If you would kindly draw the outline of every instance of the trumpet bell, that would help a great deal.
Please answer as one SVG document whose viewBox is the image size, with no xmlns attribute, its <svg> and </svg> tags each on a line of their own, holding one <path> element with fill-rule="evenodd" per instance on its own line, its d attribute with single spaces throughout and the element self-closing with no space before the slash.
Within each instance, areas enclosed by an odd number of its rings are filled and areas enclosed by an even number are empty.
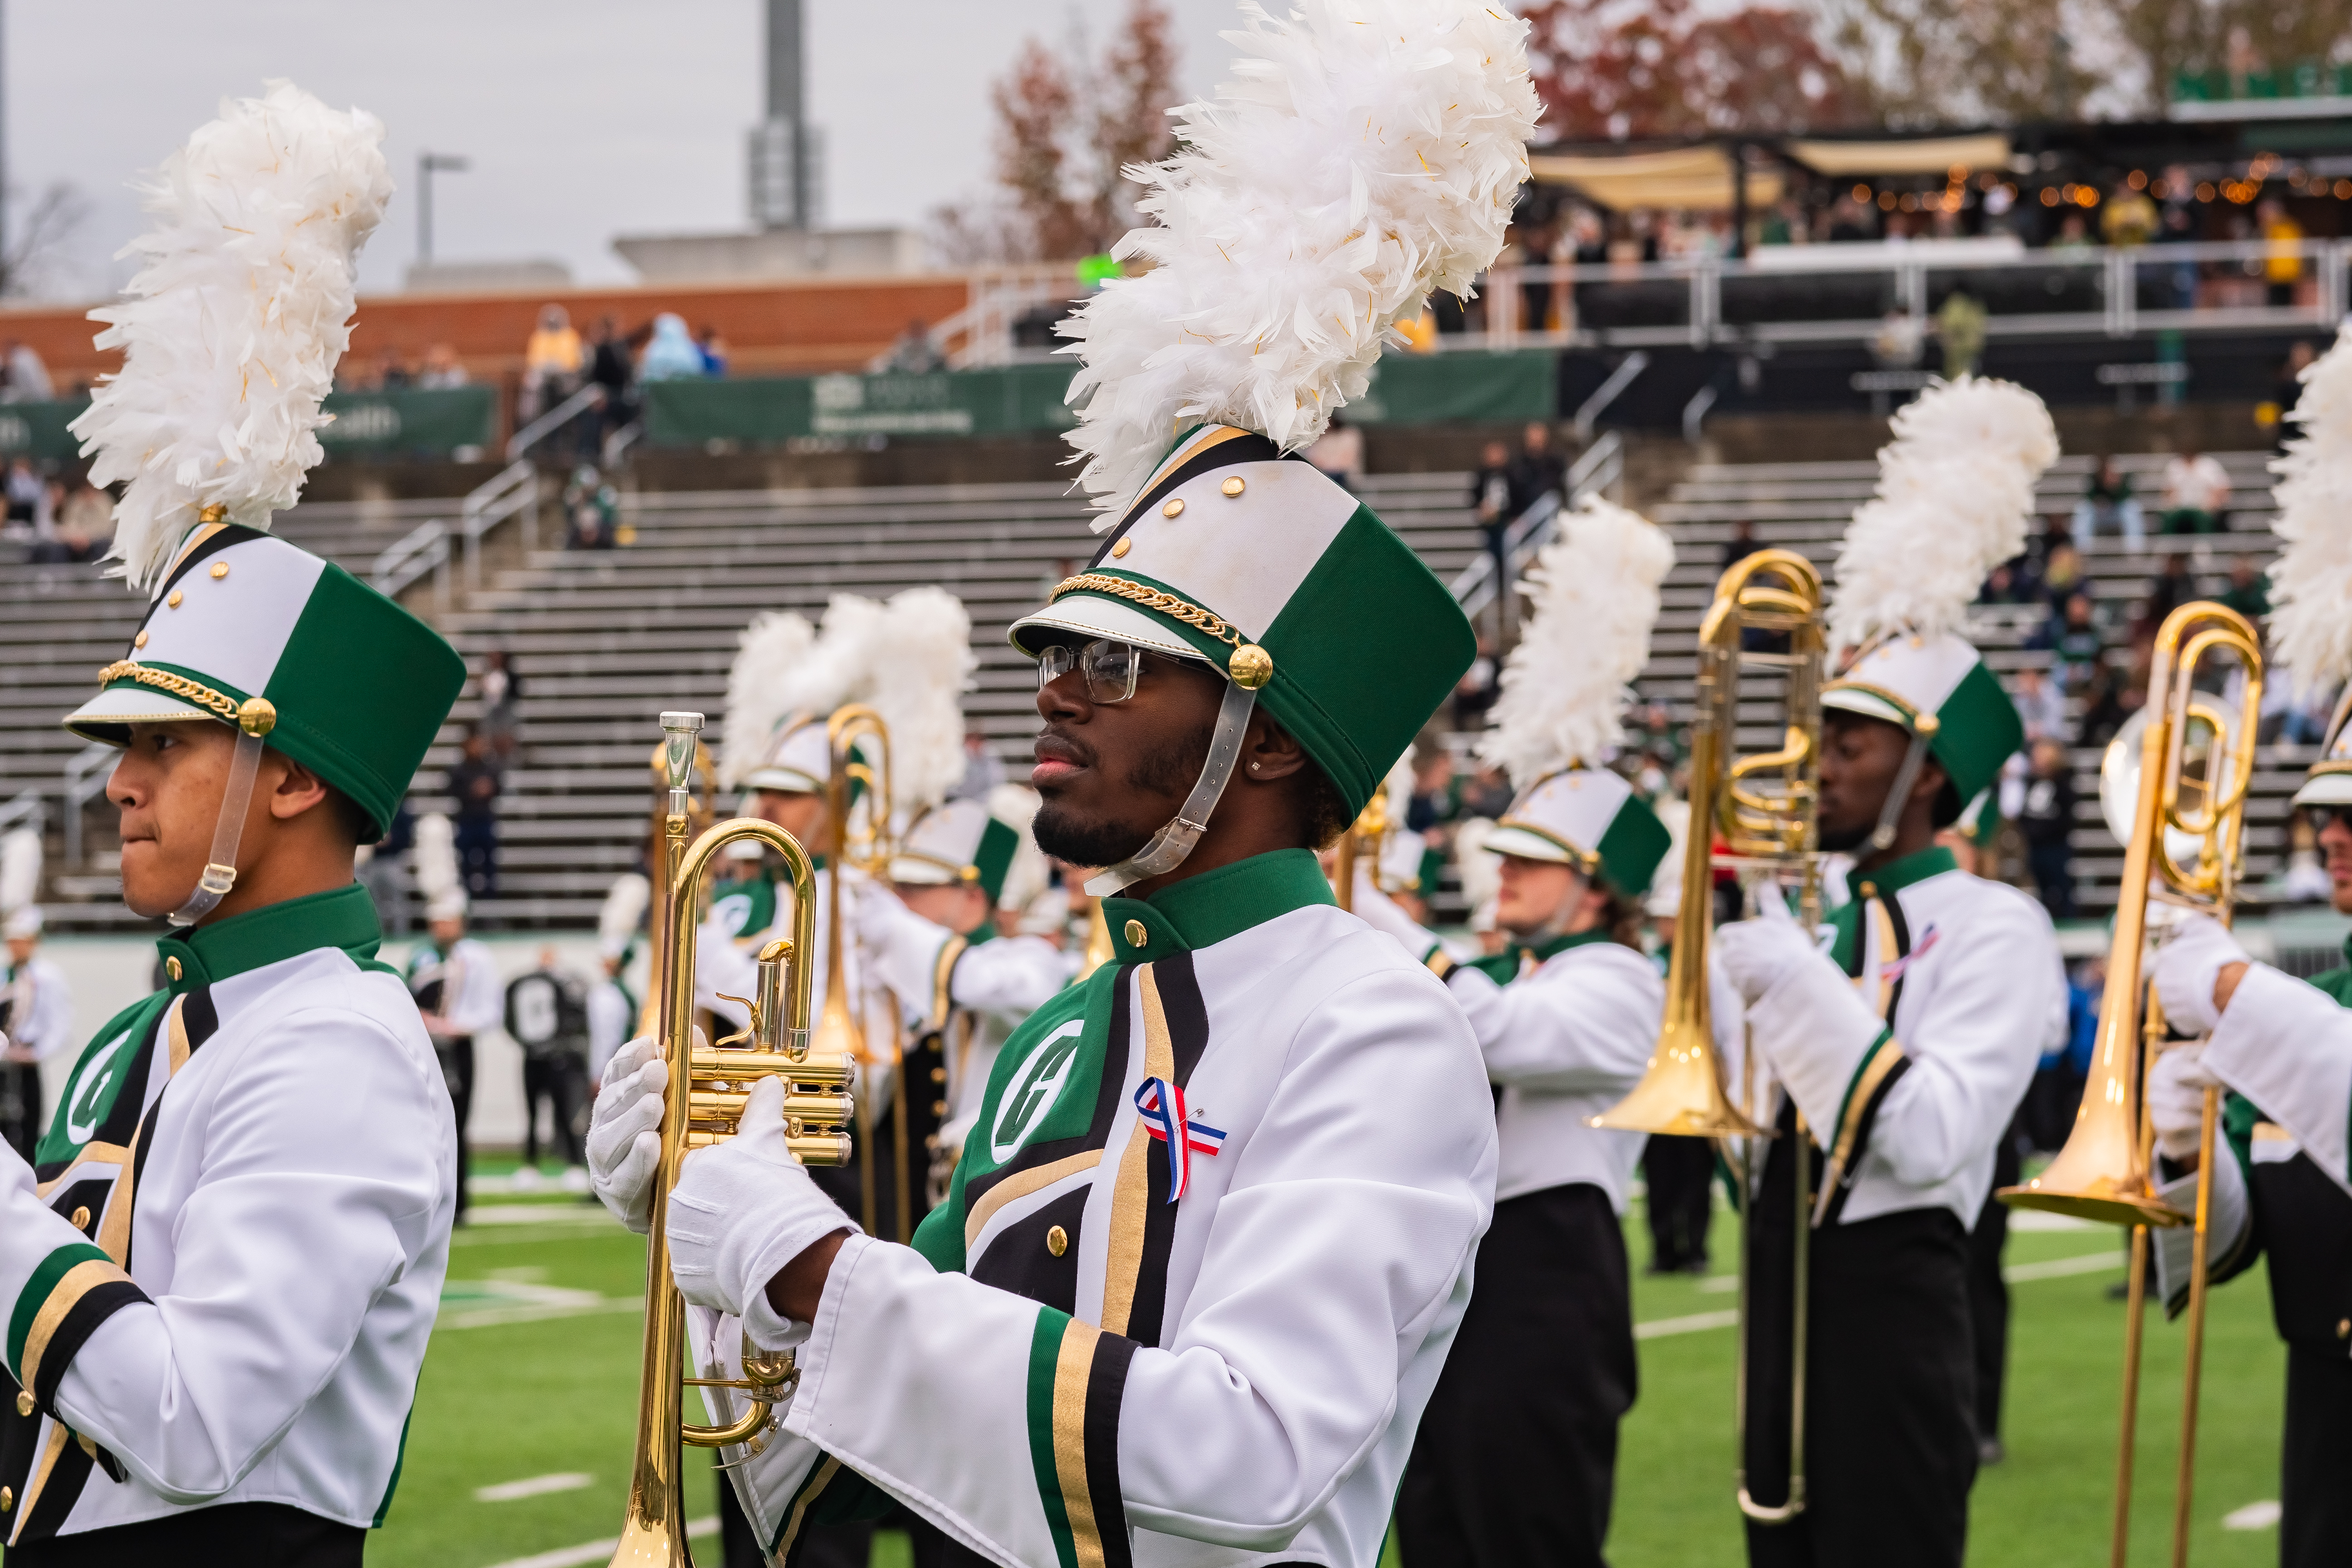
<svg viewBox="0 0 2352 1568">
<path fill-rule="evenodd" d="M 1622 1100 L 1591 1122 L 1593 1127 L 1666 1135 L 1712 1138 L 1760 1136 L 1764 1131 L 1732 1106 L 1718 1078 L 1713 1047 L 1703 1026 L 1669 1024 L 1642 1079 Z"/>
</svg>

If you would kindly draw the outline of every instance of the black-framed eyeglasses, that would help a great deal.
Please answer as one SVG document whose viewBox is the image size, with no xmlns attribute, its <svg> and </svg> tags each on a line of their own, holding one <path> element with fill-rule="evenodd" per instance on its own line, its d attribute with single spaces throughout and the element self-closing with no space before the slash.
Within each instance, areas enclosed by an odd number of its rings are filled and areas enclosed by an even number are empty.
<svg viewBox="0 0 2352 1568">
<path fill-rule="evenodd" d="M 1133 644 L 1108 638 L 1097 638 L 1076 649 L 1065 644 L 1049 645 L 1037 657 L 1039 689 L 1075 668 L 1082 675 L 1091 701 L 1107 704 L 1127 700 L 1134 695 L 1142 662 L 1142 650 Z"/>
<path fill-rule="evenodd" d="M 2300 808 L 2304 814 L 2315 837 L 2324 834 L 2333 822 L 2343 822 L 2348 828 L 2352 828 L 2352 805 L 2330 804 L 2311 804 Z"/>
</svg>

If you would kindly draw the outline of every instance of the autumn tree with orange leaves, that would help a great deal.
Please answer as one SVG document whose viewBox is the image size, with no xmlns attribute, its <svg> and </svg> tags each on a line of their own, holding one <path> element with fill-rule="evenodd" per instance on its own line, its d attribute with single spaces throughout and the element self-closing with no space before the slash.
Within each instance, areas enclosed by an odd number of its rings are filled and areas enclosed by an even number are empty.
<svg viewBox="0 0 2352 1568">
<path fill-rule="evenodd" d="M 1530 60 L 1546 109 L 1545 130 L 1558 139 L 1581 141 L 1820 130 L 1853 122 L 1864 114 L 1864 100 L 1819 39 L 1806 13 L 1761 5 L 1720 14 L 1703 14 L 1688 0 L 1536 0 L 1520 10 L 1531 26 Z"/>
</svg>

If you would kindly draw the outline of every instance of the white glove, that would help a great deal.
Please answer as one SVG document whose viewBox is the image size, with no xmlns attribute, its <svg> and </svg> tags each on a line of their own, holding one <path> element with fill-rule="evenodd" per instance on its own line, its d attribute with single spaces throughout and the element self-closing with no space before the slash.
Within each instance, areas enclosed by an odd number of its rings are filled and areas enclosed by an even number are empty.
<svg viewBox="0 0 2352 1568">
<path fill-rule="evenodd" d="M 2147 1076 L 2147 1093 L 2158 1146 L 2165 1156 L 2176 1162 L 2187 1162 L 2200 1153 L 2203 1098 L 2205 1089 L 2223 1087 L 2203 1068 L 2201 1045 L 2174 1045 L 2161 1052 Z"/>
<path fill-rule="evenodd" d="M 887 951 L 901 920 L 911 912 L 889 886 L 875 883 L 857 887 L 854 900 L 850 899 L 850 887 L 845 883 L 845 902 L 854 902 L 853 927 L 860 949 L 876 953 Z"/>
<path fill-rule="evenodd" d="M 2211 1034 L 2220 1018 L 2212 998 L 2220 969 L 2232 963 L 2250 962 L 2247 954 L 2226 929 L 2210 916 L 2198 915 L 2180 923 L 2156 952 L 2151 975 L 2168 1021 L 2182 1033 L 2197 1037 Z"/>
<path fill-rule="evenodd" d="M 608 1209 L 632 1230 L 642 1235 L 650 1229 L 648 1193 L 656 1173 L 660 1151 L 660 1131 L 668 1071 L 653 1037 L 647 1036 L 627 1042 L 609 1061 L 594 1107 L 585 1144 L 593 1190 Z"/>
<path fill-rule="evenodd" d="M 782 1113 L 785 1085 L 777 1078 L 761 1079 L 749 1095 L 733 1140 L 690 1152 L 668 1197 L 667 1235 L 674 1280 L 688 1301 L 741 1317 L 772 1279 L 807 1248 L 833 1233 L 859 1229 L 819 1188 L 790 1151 Z"/>
<path fill-rule="evenodd" d="M 1766 915 L 1721 926 L 1713 933 L 1713 956 L 1745 1004 L 1753 1005 L 1798 964 L 1814 961 L 1820 950 L 1797 921 L 1784 916 Z"/>
</svg>

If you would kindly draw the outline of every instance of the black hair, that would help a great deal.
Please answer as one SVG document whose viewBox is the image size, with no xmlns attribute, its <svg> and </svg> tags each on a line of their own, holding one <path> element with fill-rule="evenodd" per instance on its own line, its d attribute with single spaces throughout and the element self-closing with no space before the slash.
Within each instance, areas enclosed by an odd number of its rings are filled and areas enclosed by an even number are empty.
<svg viewBox="0 0 2352 1568">
<path fill-rule="evenodd" d="M 1308 846 L 1319 851 L 1330 846 L 1353 825 L 1356 814 L 1349 810 L 1347 802 L 1322 766 L 1308 754 L 1300 772 L 1298 795 L 1304 831 Z"/>
<path fill-rule="evenodd" d="M 371 815 L 342 790 L 321 781 L 326 795 L 326 805 L 341 832 L 354 846 L 372 845 L 383 837 Z"/>
</svg>

